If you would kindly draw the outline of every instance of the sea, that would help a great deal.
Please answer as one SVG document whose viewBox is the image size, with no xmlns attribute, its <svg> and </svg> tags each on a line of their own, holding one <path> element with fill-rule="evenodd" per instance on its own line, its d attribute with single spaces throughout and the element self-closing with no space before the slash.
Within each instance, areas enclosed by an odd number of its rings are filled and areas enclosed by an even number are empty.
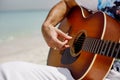
<svg viewBox="0 0 120 80">
<path fill-rule="evenodd" d="M 32 35 L 36 33 L 38 33 L 38 35 L 41 30 L 41 26 L 47 15 L 49 11 L 50 10 L 16 10 L 14 11 L 0 11 L 0 43 L 4 43 L 3 42 L 15 39 L 18 37 Z"/>
</svg>

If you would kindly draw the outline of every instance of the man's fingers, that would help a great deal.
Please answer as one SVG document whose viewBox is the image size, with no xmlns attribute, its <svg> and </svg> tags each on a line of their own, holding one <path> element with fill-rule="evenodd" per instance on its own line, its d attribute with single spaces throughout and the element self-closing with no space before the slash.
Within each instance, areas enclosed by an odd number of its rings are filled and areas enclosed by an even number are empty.
<svg viewBox="0 0 120 80">
<path fill-rule="evenodd" d="M 62 30 L 57 29 L 58 34 L 66 39 L 72 39 L 72 37 L 68 35 L 61 31 Z"/>
<path fill-rule="evenodd" d="M 68 46 L 64 46 L 68 43 L 68 40 L 63 41 L 63 42 L 57 39 L 56 38 L 54 45 L 56 48 L 60 50 L 67 47 Z"/>
</svg>

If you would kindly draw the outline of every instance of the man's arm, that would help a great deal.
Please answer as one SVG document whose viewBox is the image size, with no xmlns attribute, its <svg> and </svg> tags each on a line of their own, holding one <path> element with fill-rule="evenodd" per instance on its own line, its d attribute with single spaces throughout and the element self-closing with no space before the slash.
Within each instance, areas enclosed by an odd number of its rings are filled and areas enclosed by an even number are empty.
<svg viewBox="0 0 120 80">
<path fill-rule="evenodd" d="M 63 0 L 61 1 L 52 8 L 49 13 L 47 17 L 42 26 L 42 32 L 45 39 L 49 47 L 60 49 L 65 49 L 65 48 L 70 46 L 66 44 L 69 42 L 68 41 L 69 39 L 70 41 L 71 37 L 67 35 L 60 30 L 54 27 L 63 19 L 64 19 L 64 18 L 67 14 L 70 9 L 74 6 L 77 5 L 74 0 Z M 58 36 L 62 36 L 60 37 L 66 40 L 64 41 L 60 41 L 58 38 Z"/>
<path fill-rule="evenodd" d="M 50 24 L 54 26 L 55 26 L 66 16 L 68 12 L 71 8 L 72 7 L 77 4 L 75 2 L 74 0 L 63 0 L 61 1 L 54 6 L 53 7 L 50 11 L 45 21 L 44 21 L 43 25 L 48 26 L 48 24 Z"/>
</svg>

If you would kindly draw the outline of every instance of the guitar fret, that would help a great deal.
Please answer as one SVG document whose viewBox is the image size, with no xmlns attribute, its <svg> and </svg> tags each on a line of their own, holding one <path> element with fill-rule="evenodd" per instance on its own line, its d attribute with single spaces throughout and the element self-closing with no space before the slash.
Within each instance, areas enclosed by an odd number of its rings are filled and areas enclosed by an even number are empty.
<svg viewBox="0 0 120 80">
<path fill-rule="evenodd" d="M 85 48 L 84 49 L 85 51 L 89 51 L 89 50 L 90 38 L 86 38 L 84 46 Z"/>
<path fill-rule="evenodd" d="M 116 49 L 117 47 L 116 52 L 117 50 L 115 58 L 119 58 L 120 60 L 120 43 L 118 43 L 116 47 Z"/>
<path fill-rule="evenodd" d="M 107 42 L 106 50 L 104 55 L 109 56 L 107 53 L 109 52 L 109 47 L 111 43 L 112 42 L 108 41 Z"/>
<path fill-rule="evenodd" d="M 108 46 L 109 48 L 109 43 L 111 42 L 107 41 L 106 40 L 104 47 L 102 51 L 103 55 L 106 55 L 107 51 Z"/>
<path fill-rule="evenodd" d="M 117 44 L 115 43 L 112 44 L 115 46 L 113 46 L 111 54 L 111 57 L 114 57 L 114 54 L 115 48 Z"/>
<path fill-rule="evenodd" d="M 117 42 L 116 45 L 114 49 L 114 51 L 112 57 L 115 58 L 116 58 L 116 55 L 117 49 L 119 45 Z"/>
<path fill-rule="evenodd" d="M 106 53 L 107 53 L 107 56 L 109 56 L 110 51 L 112 44 L 112 42 L 110 42 L 109 47 Z"/>
<path fill-rule="evenodd" d="M 95 48 L 94 53 L 97 53 L 98 48 L 101 40 L 99 39 L 96 40 L 98 41 L 96 45 L 96 50 Z"/>
<path fill-rule="evenodd" d="M 109 57 L 113 57 L 111 55 L 112 50 L 113 51 L 112 47 L 113 48 L 115 43 L 113 42 L 111 42 L 112 44 L 110 48 L 110 50 L 108 54 Z"/>
<path fill-rule="evenodd" d="M 91 38 L 89 38 L 87 49 L 87 51 L 91 51 L 90 50 L 91 44 L 90 46 L 91 42 Z"/>
<path fill-rule="evenodd" d="M 82 50 L 85 50 L 86 52 L 87 48 L 88 38 L 86 38 L 83 44 Z"/>
<path fill-rule="evenodd" d="M 118 54 L 117 58 L 120 59 L 120 46 L 118 51 L 117 55 Z"/>
<path fill-rule="evenodd" d="M 94 39 L 90 38 L 87 38 L 85 41 L 83 49 L 86 51 L 92 52 L 92 50 L 94 45 L 93 42 L 94 44 Z"/>
<path fill-rule="evenodd" d="M 94 38 L 91 42 L 90 52 L 92 53 L 92 52 L 94 45 Z"/>
<path fill-rule="evenodd" d="M 85 39 L 84 48 L 82 48 L 86 51 L 89 51 L 88 47 L 89 48 L 90 39 L 88 38 Z"/>
<path fill-rule="evenodd" d="M 100 53 L 102 56 L 104 54 L 104 50 L 105 42 L 103 39 L 103 43 L 101 48 Z"/>
<path fill-rule="evenodd" d="M 94 44 L 93 48 L 91 52 L 94 53 L 95 53 L 96 43 L 97 45 L 97 39 L 94 39 Z"/>
<path fill-rule="evenodd" d="M 90 51 L 91 53 L 94 45 L 94 39 L 92 40 L 91 38 L 90 46 L 91 44 Z"/>
<path fill-rule="evenodd" d="M 106 55 L 109 47 L 110 41 L 107 41 L 106 43 L 104 55 L 109 56 L 107 55 Z"/>
<path fill-rule="evenodd" d="M 99 45 L 97 53 L 100 54 L 100 52 L 103 42 L 103 40 L 100 40 L 100 45 Z"/>
<path fill-rule="evenodd" d="M 90 40 L 91 39 L 87 38 L 87 44 L 86 42 L 87 47 L 86 45 L 86 51 L 89 51 L 89 46 Z"/>
<path fill-rule="evenodd" d="M 86 38 L 83 43 L 82 50 L 85 50 L 85 46 Z"/>
</svg>

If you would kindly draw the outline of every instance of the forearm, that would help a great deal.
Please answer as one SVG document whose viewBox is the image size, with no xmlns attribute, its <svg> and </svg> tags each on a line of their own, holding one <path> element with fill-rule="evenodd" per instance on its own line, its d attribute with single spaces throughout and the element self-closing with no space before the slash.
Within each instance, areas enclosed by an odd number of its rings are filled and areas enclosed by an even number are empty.
<svg viewBox="0 0 120 80">
<path fill-rule="evenodd" d="M 47 26 L 51 25 L 56 26 L 67 14 L 71 7 L 72 6 L 74 5 L 70 3 L 72 2 L 69 0 L 63 0 L 61 1 L 52 8 L 49 13 L 46 19 L 43 24 L 43 26 Z M 75 0 L 71 1 L 73 2 L 73 1 Z M 75 3 L 76 2 L 74 2 L 74 3 Z"/>
<path fill-rule="evenodd" d="M 55 25 L 59 24 L 57 23 L 59 22 L 64 18 L 68 11 L 68 9 L 64 1 L 62 1 L 60 2 L 53 7 L 50 11 L 46 19 L 43 24 L 45 26 L 49 26 L 50 24 L 55 26 Z"/>
<path fill-rule="evenodd" d="M 42 26 L 42 32 L 45 39 L 49 47 L 56 48 L 60 50 L 62 50 L 70 46 L 67 44 L 69 42 L 67 41 L 71 39 L 71 37 L 67 35 L 59 29 L 54 27 L 56 26 L 56 25 L 62 21 L 60 20 L 63 20 L 66 16 L 69 11 L 74 5 L 75 1 L 74 3 L 74 0 L 62 0 L 62 1 L 55 5 L 50 11 L 47 17 Z M 62 40 L 58 40 L 61 39 L 65 40 L 64 41 L 60 41 Z M 58 37 L 60 38 L 58 39 Z"/>
</svg>

